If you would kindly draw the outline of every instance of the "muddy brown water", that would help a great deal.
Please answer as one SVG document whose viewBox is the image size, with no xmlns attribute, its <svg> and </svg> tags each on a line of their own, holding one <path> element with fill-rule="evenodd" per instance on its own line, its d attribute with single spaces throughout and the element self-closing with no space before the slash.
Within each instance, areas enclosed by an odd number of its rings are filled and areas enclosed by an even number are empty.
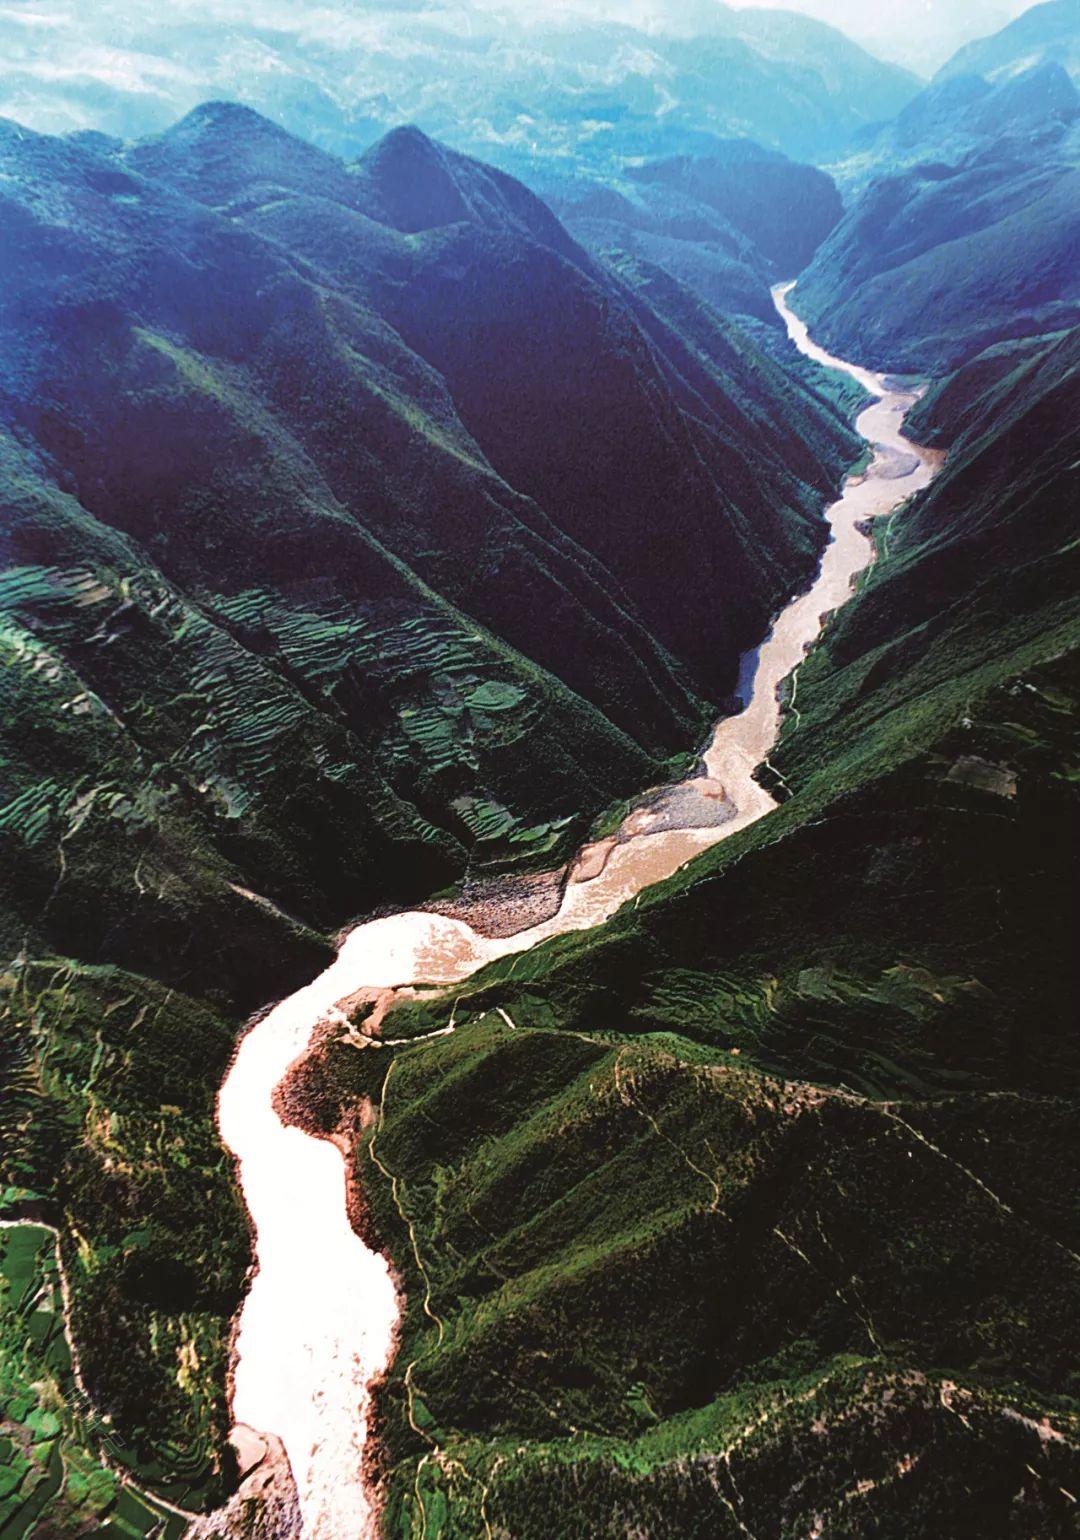
<svg viewBox="0 0 1080 1540">
<path fill-rule="evenodd" d="M 510 937 L 486 937 L 459 919 L 424 911 L 407 912 L 360 925 L 346 937 L 335 961 L 320 977 L 272 1009 L 244 1036 L 219 1096 L 220 1135 L 238 1159 L 239 1180 L 255 1233 L 256 1270 L 236 1326 L 232 1413 L 241 1447 L 245 1428 L 278 1436 L 293 1468 L 307 1540 L 357 1540 L 374 1532 L 376 1514 L 362 1474 L 371 1382 L 390 1362 L 401 1304 L 385 1258 L 366 1247 L 346 1219 L 345 1167 L 338 1147 L 280 1122 L 273 1093 L 321 1023 L 346 996 L 416 984 L 453 985 L 495 959 L 527 950 L 552 936 L 597 926 L 647 887 L 668 877 L 701 852 L 771 812 L 776 803 L 752 775 L 775 745 L 780 725 L 778 685 L 798 666 L 821 629 L 823 616 L 847 600 L 855 577 L 872 559 L 872 543 L 858 527 L 929 484 L 940 458 L 908 442 L 900 428 L 914 397 L 881 376 L 833 358 L 815 345 L 788 305 L 789 286 L 774 291 L 775 302 L 794 342 L 805 354 L 853 376 L 877 399 L 858 416 L 857 429 L 877 450 L 867 474 L 849 479 L 839 500 L 826 511 L 832 535 L 811 590 L 789 602 L 756 653 L 743 660 L 744 711 L 719 722 L 694 778 L 641 801 L 616 836 L 585 848 L 573 863 L 557 914 Z"/>
</svg>

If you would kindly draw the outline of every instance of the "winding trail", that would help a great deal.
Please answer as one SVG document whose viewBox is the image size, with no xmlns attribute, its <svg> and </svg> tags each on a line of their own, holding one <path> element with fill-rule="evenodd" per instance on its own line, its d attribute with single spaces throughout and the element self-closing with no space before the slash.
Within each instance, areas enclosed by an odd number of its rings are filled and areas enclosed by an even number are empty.
<svg viewBox="0 0 1080 1540">
<path fill-rule="evenodd" d="M 256 1272 L 238 1319 L 232 1410 L 239 1444 L 245 1428 L 279 1435 L 297 1483 L 306 1540 L 358 1540 L 374 1532 L 375 1513 L 361 1473 L 371 1384 L 390 1359 L 401 1305 L 385 1259 L 365 1246 L 347 1220 L 344 1161 L 336 1146 L 282 1124 L 272 1104 L 275 1089 L 338 1001 L 356 992 L 416 984 L 450 985 L 499 957 L 525 951 L 555 935 L 598 925 L 643 889 L 671 875 L 693 857 L 768 813 L 776 803 L 752 776 L 776 742 L 781 721 L 777 687 L 799 664 L 820 630 L 823 617 L 848 599 L 854 578 L 872 559 L 872 543 L 857 527 L 866 519 L 889 511 L 930 481 L 939 460 L 902 437 L 902 419 L 915 397 L 891 390 L 883 377 L 833 359 L 816 346 L 786 303 L 791 284 L 773 293 L 792 340 L 805 354 L 850 374 L 878 399 L 858 417 L 857 429 L 877 450 L 867 474 L 848 479 L 840 499 L 826 511 L 832 534 L 812 589 L 787 605 L 756 654 L 744 661 L 744 680 L 753 682 L 748 705 L 740 714 L 719 722 L 696 777 L 643 801 L 614 836 L 578 853 L 557 915 L 507 939 L 486 938 L 459 920 L 431 912 L 408 912 L 360 925 L 348 935 L 332 967 L 257 1022 L 243 1039 L 219 1097 L 221 1135 L 238 1159 L 241 1186 L 256 1233 Z"/>
</svg>

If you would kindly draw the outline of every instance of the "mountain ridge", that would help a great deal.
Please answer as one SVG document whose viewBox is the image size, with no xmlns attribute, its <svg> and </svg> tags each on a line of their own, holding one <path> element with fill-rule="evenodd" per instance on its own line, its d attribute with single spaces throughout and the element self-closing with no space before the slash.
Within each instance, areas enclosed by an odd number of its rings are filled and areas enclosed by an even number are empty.
<svg viewBox="0 0 1080 1540">
<path fill-rule="evenodd" d="M 38 1494 L 58 1523 L 105 1523 L 117 1501 L 138 1534 L 157 1522 L 96 1465 L 98 1416 L 135 1481 L 184 1509 L 213 1508 L 235 1483 L 227 1447 L 226 1347 L 251 1248 L 231 1165 L 213 1130 L 214 1099 L 243 1019 L 328 964 L 333 933 L 359 913 L 421 900 L 482 871 L 549 869 L 610 803 L 684 768 L 737 681 L 739 653 L 766 629 L 772 610 L 810 574 L 826 532 L 821 509 L 859 447 L 843 417 L 682 288 L 598 264 L 524 187 L 410 133 L 356 170 L 301 145 L 243 110 L 210 105 L 164 138 L 131 147 L 0 128 L 0 499 L 0 933 L 11 962 L 0 983 L 4 1213 L 56 1226 L 89 1409 L 7 1314 L 0 1355 L 29 1407 L 44 1383 L 68 1420 L 49 1448 L 58 1471 L 98 1471 L 91 1485 Z M 438 177 L 410 184 L 387 226 L 393 171 L 421 157 Z M 535 329 L 548 310 L 563 317 L 539 357 Z M 2 1232 L 0 1267 L 23 1255 Z"/>
</svg>

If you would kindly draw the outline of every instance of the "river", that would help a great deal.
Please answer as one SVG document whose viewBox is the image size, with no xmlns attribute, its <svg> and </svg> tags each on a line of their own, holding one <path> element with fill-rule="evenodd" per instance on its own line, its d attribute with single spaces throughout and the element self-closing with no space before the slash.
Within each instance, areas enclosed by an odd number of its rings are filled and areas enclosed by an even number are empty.
<svg viewBox="0 0 1080 1540">
<path fill-rule="evenodd" d="M 788 604 L 743 672 L 750 696 L 743 712 L 718 723 L 697 776 L 648 800 L 630 814 L 617 835 L 584 848 L 575 860 L 558 914 L 509 938 L 489 939 L 459 920 L 428 912 L 407 912 L 360 925 L 347 936 L 334 963 L 316 980 L 276 1006 L 243 1038 L 219 1097 L 219 1131 L 238 1161 L 239 1180 L 255 1232 L 256 1271 L 238 1319 L 232 1405 L 238 1448 L 247 1428 L 278 1435 L 298 1486 L 305 1540 L 358 1540 L 374 1531 L 375 1515 L 361 1474 L 370 1382 L 386 1368 L 401 1307 L 386 1260 L 359 1240 L 346 1219 L 345 1164 L 336 1146 L 283 1125 L 273 1107 L 273 1092 L 336 1002 L 356 992 L 414 984 L 452 984 L 500 956 L 529 949 L 550 936 L 599 924 L 645 887 L 664 879 L 705 849 L 767 814 L 776 803 L 752 777 L 775 743 L 781 722 L 777 686 L 799 665 L 827 613 L 847 600 L 855 577 L 872 558 L 872 542 L 857 527 L 866 519 L 889 511 L 930 481 L 939 458 L 910 444 L 900 429 L 914 396 L 890 389 L 885 378 L 830 357 L 814 344 L 788 304 L 790 284 L 773 295 L 792 340 L 805 354 L 852 375 L 878 399 L 861 412 L 856 427 L 877 451 L 867 474 L 848 478 L 840 499 L 826 511 L 832 535 L 812 589 Z"/>
</svg>

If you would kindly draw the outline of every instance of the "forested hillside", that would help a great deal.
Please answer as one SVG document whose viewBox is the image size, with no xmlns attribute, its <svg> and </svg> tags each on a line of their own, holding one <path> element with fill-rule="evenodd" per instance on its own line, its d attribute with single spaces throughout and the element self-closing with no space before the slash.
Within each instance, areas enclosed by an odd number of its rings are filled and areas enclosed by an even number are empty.
<svg viewBox="0 0 1080 1540">
<path fill-rule="evenodd" d="M 646 286 L 595 262 L 522 185 L 404 130 L 347 166 L 240 108 L 208 106 L 157 140 L 126 148 L 3 129 L 0 433 L 2 702 L 0 931 L 6 944 L 3 1150 L 6 1211 L 58 1226 L 81 1376 L 124 1461 L 158 1494 L 195 1508 L 223 1492 L 227 1334 L 249 1258 L 245 1217 L 213 1125 L 214 1098 L 244 1016 L 320 971 L 339 926 L 374 907 L 419 901 L 476 867 L 551 864 L 606 804 L 666 775 L 693 750 L 735 686 L 739 655 L 813 569 L 825 533 L 820 511 L 858 447 L 843 417 L 677 284 L 653 307 Z M 116 1490 L 104 1474 L 85 1491 L 73 1481 L 66 1523 L 106 1509 Z M 32 1358 L 9 1366 L 22 1395 L 37 1372 Z M 75 1397 L 67 1368 L 54 1394 Z"/>
<path fill-rule="evenodd" d="M 514 1535 L 572 1532 L 620 1535 L 628 1514 L 644 1533 L 720 1534 L 825 1528 L 842 1535 L 967 1533 L 976 1513 L 980 1535 L 1070 1534 L 1077 1451 L 1073 1366 L 1061 1324 L 1075 1312 L 1080 1278 L 1076 1193 L 1073 896 L 1076 825 L 1078 645 L 1075 544 L 1079 332 L 974 362 L 921 403 L 912 424 L 950 449 L 934 487 L 878 530 L 879 563 L 798 673 L 798 694 L 768 772 L 784 805 L 589 933 L 559 939 L 486 970 L 454 994 L 455 1035 L 389 1059 L 330 1044 L 302 1071 L 309 1100 L 326 1128 L 340 1126 L 358 1094 L 381 1106 L 374 1152 L 364 1135 L 356 1155 L 380 1233 L 414 1278 L 404 1346 L 385 1396 L 391 1499 L 404 1515 L 424 1446 L 405 1412 L 475 1477 L 448 1485 L 454 1513 L 476 1504 Z M 397 1038 L 442 1024 L 446 1001 L 398 1007 L 386 1031 Z M 430 1311 L 422 1313 L 413 1257 L 422 1257 Z M 543 1496 L 558 1471 L 558 1510 Z"/>
</svg>

